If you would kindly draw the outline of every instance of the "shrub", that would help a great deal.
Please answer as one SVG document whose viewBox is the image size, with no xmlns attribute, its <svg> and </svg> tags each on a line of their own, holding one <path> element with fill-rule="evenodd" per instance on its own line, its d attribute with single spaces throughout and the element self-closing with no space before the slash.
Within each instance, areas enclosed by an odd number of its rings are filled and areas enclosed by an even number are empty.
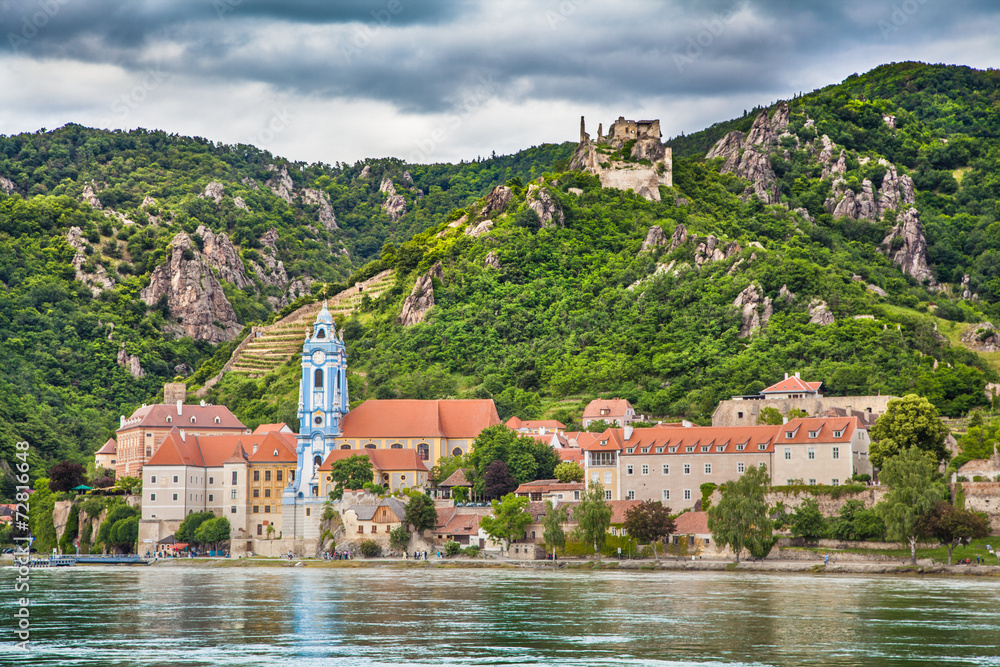
<svg viewBox="0 0 1000 667">
<path fill-rule="evenodd" d="M 477 558 L 480 550 L 479 546 L 471 546 L 463 549 L 462 548 L 462 552 L 467 556 L 471 558 Z"/>
<path fill-rule="evenodd" d="M 461 546 L 458 542 L 454 541 L 448 541 L 445 545 L 445 554 L 448 556 L 454 556 L 458 555 L 461 551 Z"/>
<path fill-rule="evenodd" d="M 360 545 L 360 551 L 365 558 L 374 558 L 382 556 L 382 547 L 376 542 L 372 540 L 363 540 Z"/>
</svg>

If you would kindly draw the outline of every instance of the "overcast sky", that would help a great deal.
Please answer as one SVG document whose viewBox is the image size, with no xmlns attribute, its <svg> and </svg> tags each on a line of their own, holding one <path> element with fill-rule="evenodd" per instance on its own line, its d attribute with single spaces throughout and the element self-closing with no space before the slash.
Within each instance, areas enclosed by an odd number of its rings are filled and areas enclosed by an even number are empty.
<svg viewBox="0 0 1000 667">
<path fill-rule="evenodd" d="M 349 0 L 0 0 L 0 134 L 56 128 L 69 122 L 98 127 L 158 129 L 230 143 L 249 142 L 293 160 L 333 162 L 392 156 L 418 162 L 452 161 L 513 152 L 541 143 L 577 140 L 580 115 L 586 115 L 590 133 L 618 117 L 659 118 L 666 138 L 742 114 L 744 109 L 818 88 L 887 62 L 911 60 L 1000 68 L 1000 3 L 933 0 L 621 0 L 612 2 L 593 0 Z"/>
</svg>

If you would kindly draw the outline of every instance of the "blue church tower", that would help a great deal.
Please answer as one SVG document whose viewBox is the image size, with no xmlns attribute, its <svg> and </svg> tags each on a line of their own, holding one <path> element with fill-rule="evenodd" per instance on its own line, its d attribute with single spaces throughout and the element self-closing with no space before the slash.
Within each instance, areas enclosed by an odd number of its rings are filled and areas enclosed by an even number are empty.
<svg viewBox="0 0 1000 667">
<path fill-rule="evenodd" d="M 347 355 L 342 335 L 337 332 L 325 302 L 313 326 L 312 336 L 307 334 L 302 350 L 301 362 L 302 370 L 298 407 L 299 431 L 297 438 L 297 464 L 295 476 L 283 492 L 283 531 L 295 538 L 310 538 L 314 528 L 318 534 L 319 516 L 324 498 L 319 497 L 320 482 L 317 470 L 334 447 L 334 438 L 341 435 L 341 421 L 349 409 L 347 377 Z"/>
</svg>

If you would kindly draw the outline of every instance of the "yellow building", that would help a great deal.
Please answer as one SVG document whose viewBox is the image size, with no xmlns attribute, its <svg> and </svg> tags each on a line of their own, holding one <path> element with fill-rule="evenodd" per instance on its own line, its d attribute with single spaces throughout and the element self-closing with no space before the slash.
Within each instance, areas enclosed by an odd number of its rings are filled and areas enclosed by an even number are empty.
<svg viewBox="0 0 1000 667">
<path fill-rule="evenodd" d="M 363 449 L 359 451 L 347 450 L 336 450 L 331 453 L 318 470 L 320 474 L 322 498 L 326 496 L 337 487 L 330 474 L 334 462 L 356 455 L 367 456 L 372 463 L 373 471 L 373 483 L 380 485 L 386 490 L 392 492 L 415 488 L 426 487 L 429 470 L 413 449 Z"/>
</svg>

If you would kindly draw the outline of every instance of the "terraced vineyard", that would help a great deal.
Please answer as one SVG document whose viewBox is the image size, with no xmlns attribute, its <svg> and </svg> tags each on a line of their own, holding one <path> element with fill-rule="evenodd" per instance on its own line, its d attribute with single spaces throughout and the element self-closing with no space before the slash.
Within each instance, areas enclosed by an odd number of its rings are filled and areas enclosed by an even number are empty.
<svg viewBox="0 0 1000 667">
<path fill-rule="evenodd" d="M 259 377 L 274 369 L 289 359 L 300 350 L 306 334 L 310 331 L 317 315 L 322 307 L 322 301 L 306 305 L 268 327 L 255 328 L 247 342 L 238 348 L 224 370 L 243 373 L 251 377 Z M 392 286 L 394 278 L 392 270 L 386 270 L 367 280 L 343 291 L 327 301 L 328 310 L 335 316 L 339 314 L 348 315 L 356 309 L 365 295 L 375 299 Z"/>
</svg>

